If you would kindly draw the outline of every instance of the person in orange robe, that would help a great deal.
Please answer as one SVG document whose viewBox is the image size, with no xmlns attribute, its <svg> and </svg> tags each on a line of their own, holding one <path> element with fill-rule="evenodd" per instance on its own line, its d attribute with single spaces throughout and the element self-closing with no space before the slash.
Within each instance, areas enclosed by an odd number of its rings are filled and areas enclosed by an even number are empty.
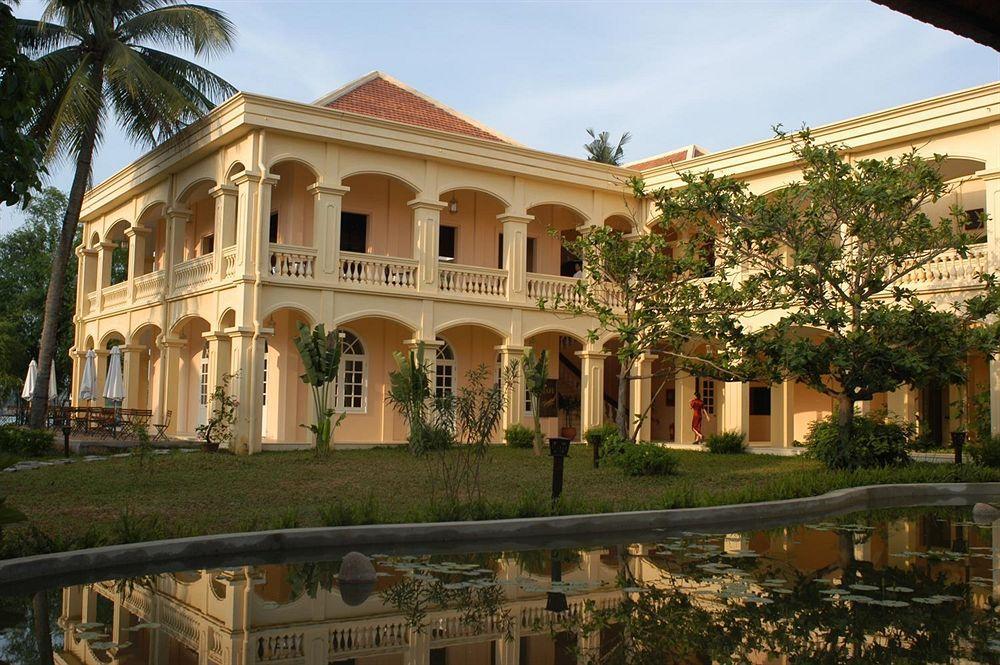
<svg viewBox="0 0 1000 665">
<path fill-rule="evenodd" d="M 704 439 L 702 429 L 703 419 L 708 420 L 710 417 L 698 392 L 695 392 L 694 396 L 690 402 L 690 406 L 693 412 L 691 428 L 695 435 L 695 443 L 699 444 L 703 443 Z"/>
</svg>

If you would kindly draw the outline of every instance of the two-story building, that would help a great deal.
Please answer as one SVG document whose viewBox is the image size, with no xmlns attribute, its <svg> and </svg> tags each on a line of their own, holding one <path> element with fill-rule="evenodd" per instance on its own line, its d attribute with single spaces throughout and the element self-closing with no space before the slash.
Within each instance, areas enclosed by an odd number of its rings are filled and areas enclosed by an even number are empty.
<svg viewBox="0 0 1000 665">
<path fill-rule="evenodd" d="M 712 154 L 693 146 L 619 168 L 529 149 L 385 75 L 376 71 L 308 105 L 240 92 L 172 139 L 89 191 L 83 205 L 72 391 L 76 400 L 85 352 L 95 349 L 101 386 L 109 348 L 121 345 L 125 359 L 126 407 L 151 409 L 174 436 L 190 436 L 207 415 L 212 390 L 228 374 L 236 374 L 230 387 L 240 401 L 237 449 L 253 451 L 308 444 L 311 401 L 293 341 L 299 322 L 341 329 L 345 348 L 334 409 L 348 414 L 334 436 L 338 443 L 403 443 L 406 427 L 384 400 L 394 353 L 425 343 L 439 390 L 453 390 L 473 366 L 499 366 L 521 358 L 526 348 L 549 349 L 552 390 L 561 397 L 542 411 L 547 433 L 599 425 L 616 406 L 614 338 L 587 339 L 594 320 L 538 309 L 538 299 L 572 294 L 576 265 L 559 240 L 602 224 L 628 229 L 636 212 L 647 223 L 653 212 L 628 198 L 625 179 L 638 174 L 652 187 L 677 185 L 679 169 L 714 170 L 746 179 L 756 191 L 771 191 L 799 175 L 787 142 L 770 140 Z M 947 255 L 913 278 L 913 287 L 943 303 L 971 292 L 975 274 L 999 263 L 997 220 L 1000 204 L 1000 84 L 992 84 L 814 129 L 817 138 L 849 144 L 852 156 L 888 155 L 911 148 L 947 154 L 946 175 L 958 185 L 941 210 L 957 199 L 985 229 L 968 259 Z M 810 421 L 831 411 L 830 399 L 798 384 L 721 383 L 657 371 L 658 359 L 646 357 L 630 392 L 629 409 L 639 413 L 656 397 L 642 435 L 653 440 L 690 442 L 688 401 L 697 388 L 716 417 L 709 426 L 745 431 L 752 443 L 786 446 L 803 437 Z M 905 417 L 933 420 L 938 432 L 947 432 L 949 389 L 940 387 L 881 396 L 877 402 Z M 1000 368 L 977 358 L 973 366 L 973 392 L 989 385 L 993 428 L 1000 431 Z M 531 420 L 522 386 L 514 385 L 503 424 Z"/>
</svg>

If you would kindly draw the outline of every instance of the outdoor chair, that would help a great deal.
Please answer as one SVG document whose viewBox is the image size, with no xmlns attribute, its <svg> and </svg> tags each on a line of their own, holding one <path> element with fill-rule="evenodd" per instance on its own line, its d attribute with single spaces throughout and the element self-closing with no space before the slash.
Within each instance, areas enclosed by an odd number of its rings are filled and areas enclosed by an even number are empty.
<svg viewBox="0 0 1000 665">
<path fill-rule="evenodd" d="M 169 440 L 166 434 L 167 429 L 169 428 L 172 415 L 172 411 L 168 410 L 165 415 L 164 422 L 162 423 L 153 423 L 153 427 L 155 428 L 156 432 L 152 440 L 153 441 L 163 441 L 165 442 Z"/>
</svg>

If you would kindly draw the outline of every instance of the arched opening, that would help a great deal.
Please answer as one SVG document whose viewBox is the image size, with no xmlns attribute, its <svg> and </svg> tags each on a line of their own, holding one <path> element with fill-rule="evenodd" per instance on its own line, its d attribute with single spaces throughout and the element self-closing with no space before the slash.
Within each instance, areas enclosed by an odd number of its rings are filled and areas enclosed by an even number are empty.
<svg viewBox="0 0 1000 665">
<path fill-rule="evenodd" d="M 363 173 L 350 176 L 342 182 L 351 189 L 343 198 L 339 244 L 341 252 L 411 258 L 413 251 L 412 226 L 412 213 L 407 203 L 415 197 L 416 191 L 400 179 L 383 174 Z"/>
<path fill-rule="evenodd" d="M 268 241 L 272 244 L 287 245 L 302 248 L 314 248 L 314 207 L 313 198 L 308 191 L 308 187 L 316 182 L 316 175 L 308 168 L 299 162 L 285 161 L 271 167 L 271 172 L 280 178 L 272 190 L 270 218 L 268 232 Z"/>
<path fill-rule="evenodd" d="M 211 180 L 202 180 L 190 186 L 179 198 L 179 203 L 189 210 L 191 217 L 186 223 L 182 239 L 183 245 L 178 248 L 178 253 L 175 262 L 191 260 L 214 253 L 215 244 L 215 203 L 209 192 L 216 184 Z"/>
<path fill-rule="evenodd" d="M 494 330 L 485 326 L 471 323 L 461 323 L 445 327 L 438 331 L 438 339 L 446 342 L 451 358 L 446 359 L 451 369 L 450 374 L 452 378 L 452 390 L 457 391 L 468 384 L 467 377 L 469 372 L 482 367 L 495 376 L 498 370 L 497 347 L 503 343 L 503 338 Z M 504 433 L 498 429 L 494 434 L 494 441 L 501 441 Z"/>
<path fill-rule="evenodd" d="M 617 214 L 607 217 L 604 221 L 604 225 L 624 234 L 632 234 L 638 232 L 632 220 L 624 215 Z"/>
<path fill-rule="evenodd" d="M 115 347 L 123 347 L 125 344 L 125 335 L 116 331 L 105 334 L 99 346 L 97 361 L 97 387 L 98 395 L 97 404 L 101 404 L 107 407 L 121 406 L 120 405 L 103 397 L 106 389 L 111 359 L 111 349 Z M 123 376 L 124 374 L 124 356 L 123 359 Z"/>
<path fill-rule="evenodd" d="M 106 233 L 104 239 L 106 250 L 110 250 L 110 261 L 107 261 L 103 278 L 104 285 L 109 286 L 125 282 L 128 278 L 128 271 L 130 240 L 126 233 L 130 226 L 129 222 L 125 220 L 118 220 Z"/>
<path fill-rule="evenodd" d="M 142 253 L 142 259 L 136 263 L 139 270 L 137 276 L 157 272 L 165 269 L 166 228 L 165 209 L 164 204 L 157 204 L 145 210 L 137 221 L 136 228 L 135 251 Z"/>
<path fill-rule="evenodd" d="M 440 262 L 488 268 L 499 268 L 502 264 L 503 239 L 501 225 L 497 219 L 506 209 L 504 202 L 491 194 L 471 189 L 454 189 L 442 193 L 439 200 L 447 206 L 441 211 L 439 232 L 438 257 Z"/>
<path fill-rule="evenodd" d="M 526 339 L 524 344 L 531 347 L 536 357 L 546 350 L 549 359 L 547 387 L 540 401 L 540 415 L 542 428 L 546 437 L 565 436 L 573 440 L 580 440 L 584 434 L 581 423 L 582 381 L 582 370 L 581 359 L 576 353 L 583 350 L 581 342 L 574 337 L 555 331 L 538 333 Z M 533 423 L 532 401 L 526 389 L 524 403 L 524 416 L 527 423 Z"/>
<path fill-rule="evenodd" d="M 313 324 L 307 315 L 300 310 L 289 308 L 281 308 L 268 315 L 264 321 L 264 326 L 273 329 L 273 334 L 266 342 L 261 394 L 262 408 L 262 438 L 265 442 L 299 444 L 312 442 L 309 431 L 300 425 L 311 422 L 311 410 L 312 398 L 309 386 L 302 381 L 301 375 L 306 371 L 294 342 L 299 333 L 300 323 L 310 328 Z"/>
<path fill-rule="evenodd" d="M 407 441 L 408 431 L 404 421 L 386 401 L 389 383 L 389 373 L 397 369 L 394 352 L 405 354 L 411 348 L 406 342 L 414 337 L 413 329 L 395 320 L 374 316 L 366 316 L 339 323 L 337 327 L 342 334 L 343 353 L 340 379 L 337 388 L 335 412 L 346 414 L 341 425 L 334 433 L 336 441 L 347 443 L 403 443 Z M 427 360 L 433 359 L 434 349 L 429 348 L 425 351 Z"/>
<path fill-rule="evenodd" d="M 439 344 L 436 350 L 435 369 L 435 395 L 438 397 L 454 394 L 455 390 L 456 372 L 456 363 L 454 350 L 448 342 L 440 337 L 436 339 Z"/>
<path fill-rule="evenodd" d="M 534 217 L 528 226 L 527 271 L 531 273 L 571 277 L 576 273 L 579 259 L 566 249 L 564 242 L 574 240 L 579 234 L 579 227 L 586 221 L 582 215 L 568 206 L 548 202 L 528 209 L 528 214 Z M 550 233 L 550 229 L 554 229 L 557 235 L 553 237 Z"/>
<path fill-rule="evenodd" d="M 184 319 L 174 326 L 174 335 L 181 341 L 177 353 L 177 384 L 173 386 L 167 385 L 167 404 L 174 400 L 173 416 L 171 424 L 176 434 L 181 436 L 194 437 L 197 426 L 206 423 L 210 408 L 209 399 L 209 351 L 208 342 L 203 335 L 211 330 L 209 322 L 199 316 L 191 316 Z"/>
<path fill-rule="evenodd" d="M 133 333 L 130 345 L 140 349 L 129 354 L 127 362 L 138 362 L 139 366 L 137 371 L 138 383 L 134 390 L 135 394 L 126 396 L 127 401 L 135 408 L 153 410 L 159 407 L 161 397 L 155 388 L 159 383 L 163 368 L 160 361 L 161 355 L 157 342 L 162 330 L 154 324 L 148 324 L 141 327 Z"/>
</svg>

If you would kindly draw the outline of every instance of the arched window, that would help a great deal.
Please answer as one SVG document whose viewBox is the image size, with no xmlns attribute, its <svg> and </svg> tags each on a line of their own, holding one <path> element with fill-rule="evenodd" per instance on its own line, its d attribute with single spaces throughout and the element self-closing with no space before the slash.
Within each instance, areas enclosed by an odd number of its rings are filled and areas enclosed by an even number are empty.
<svg viewBox="0 0 1000 665">
<path fill-rule="evenodd" d="M 209 399 L 209 393 L 208 388 L 209 380 L 209 343 L 206 339 L 203 346 L 200 358 L 199 377 L 199 424 L 203 424 L 207 422 L 207 415 Z"/>
<path fill-rule="evenodd" d="M 359 338 L 349 331 L 341 331 L 342 356 L 337 385 L 337 409 L 346 412 L 361 412 L 365 409 L 366 365 L 365 350 Z"/>
<path fill-rule="evenodd" d="M 437 349 L 436 355 L 435 372 L 435 396 L 440 397 L 454 393 L 456 364 L 455 363 L 455 356 L 452 347 L 444 340 L 438 337 L 438 341 L 443 343 Z"/>
</svg>

